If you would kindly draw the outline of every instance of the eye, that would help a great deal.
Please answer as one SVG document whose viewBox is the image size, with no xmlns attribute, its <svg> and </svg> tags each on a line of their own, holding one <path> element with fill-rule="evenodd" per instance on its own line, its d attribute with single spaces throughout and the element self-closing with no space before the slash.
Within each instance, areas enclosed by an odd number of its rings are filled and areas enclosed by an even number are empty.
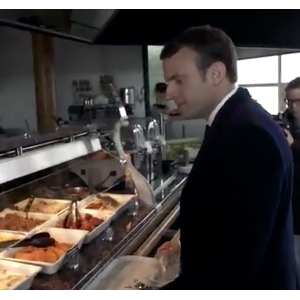
<svg viewBox="0 0 300 300">
<path fill-rule="evenodd" d="M 175 81 L 177 85 L 181 85 L 183 82 L 183 80 L 181 79 L 176 79 Z"/>
</svg>

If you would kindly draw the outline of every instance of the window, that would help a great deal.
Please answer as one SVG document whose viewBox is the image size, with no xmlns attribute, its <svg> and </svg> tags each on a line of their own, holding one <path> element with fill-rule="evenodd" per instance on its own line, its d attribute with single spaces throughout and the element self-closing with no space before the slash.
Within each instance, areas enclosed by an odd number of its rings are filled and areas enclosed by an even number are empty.
<svg viewBox="0 0 300 300">
<path fill-rule="evenodd" d="M 300 53 L 292 53 L 294 54 L 290 54 L 282 55 L 281 62 L 282 67 L 281 80 L 282 83 L 287 83 L 297 77 L 300 77 Z"/>
<path fill-rule="evenodd" d="M 270 87 L 251 87 L 247 88 L 253 99 L 255 100 L 263 106 L 269 113 L 273 114 L 277 114 L 279 110 L 278 91 L 278 87 L 272 86 Z"/>
<path fill-rule="evenodd" d="M 278 56 L 271 56 L 267 57 L 257 58 L 242 60 L 238 61 L 238 83 L 242 85 L 253 84 L 259 84 L 278 83 Z"/>
</svg>

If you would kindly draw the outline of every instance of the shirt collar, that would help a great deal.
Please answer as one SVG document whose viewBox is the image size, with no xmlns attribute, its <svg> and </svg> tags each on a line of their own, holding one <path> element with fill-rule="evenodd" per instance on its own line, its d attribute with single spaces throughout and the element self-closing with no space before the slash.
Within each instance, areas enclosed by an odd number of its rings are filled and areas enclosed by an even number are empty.
<svg viewBox="0 0 300 300">
<path fill-rule="evenodd" d="M 211 126 L 216 116 L 219 111 L 223 106 L 236 92 L 238 88 L 238 86 L 234 86 L 236 87 L 231 91 L 222 99 L 215 108 L 210 115 L 207 121 L 208 125 Z"/>
</svg>

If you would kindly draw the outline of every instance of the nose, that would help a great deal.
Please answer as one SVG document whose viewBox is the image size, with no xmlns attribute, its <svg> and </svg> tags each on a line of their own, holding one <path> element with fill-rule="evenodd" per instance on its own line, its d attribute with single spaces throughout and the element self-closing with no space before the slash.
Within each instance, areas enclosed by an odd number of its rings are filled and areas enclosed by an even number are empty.
<svg viewBox="0 0 300 300">
<path fill-rule="evenodd" d="M 169 83 L 166 90 L 166 99 L 168 100 L 173 99 L 173 101 L 176 97 L 176 89 L 174 85 L 175 84 Z"/>
</svg>

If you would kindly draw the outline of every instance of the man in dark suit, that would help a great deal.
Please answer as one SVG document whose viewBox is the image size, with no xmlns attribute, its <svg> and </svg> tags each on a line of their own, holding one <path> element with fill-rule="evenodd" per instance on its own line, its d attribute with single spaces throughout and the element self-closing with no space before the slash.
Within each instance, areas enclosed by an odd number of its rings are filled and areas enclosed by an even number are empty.
<svg viewBox="0 0 300 300">
<path fill-rule="evenodd" d="M 285 92 L 286 96 L 285 98 L 288 108 L 283 115 L 283 121 L 285 126 L 286 124 L 285 132 L 287 140 L 291 148 L 293 154 L 294 166 L 294 180 L 292 201 L 293 211 L 293 226 L 294 234 L 295 254 L 297 265 L 298 277 L 300 273 L 300 125 L 300 77 L 293 80 L 287 84 L 285 88 Z"/>
<path fill-rule="evenodd" d="M 297 279 L 293 246 L 293 237 L 291 203 L 293 167 L 291 151 L 282 131 L 269 114 L 253 100 L 246 89 L 236 87 L 237 77 L 237 60 L 235 48 L 230 38 L 221 30 L 206 26 L 188 29 L 164 47 L 161 53 L 165 78 L 168 84 L 167 97 L 175 100 L 178 109 L 171 114 L 177 114 L 179 119 L 206 118 L 208 125 L 204 140 L 180 199 L 181 210 L 180 214 L 181 242 L 181 272 L 178 278 L 162 289 L 297 289 Z"/>
</svg>

